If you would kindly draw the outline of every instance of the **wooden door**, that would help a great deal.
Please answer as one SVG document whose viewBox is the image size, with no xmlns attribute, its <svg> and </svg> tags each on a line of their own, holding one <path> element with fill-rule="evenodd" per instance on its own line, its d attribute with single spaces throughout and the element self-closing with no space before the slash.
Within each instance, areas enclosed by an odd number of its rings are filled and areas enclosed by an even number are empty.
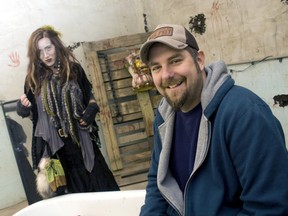
<svg viewBox="0 0 288 216">
<path fill-rule="evenodd" d="M 125 59 L 131 52 L 131 50 L 139 49 L 141 45 L 148 37 L 149 33 L 140 33 L 142 34 L 131 35 L 94 42 L 84 42 L 83 46 L 87 67 L 90 74 L 95 96 L 100 108 L 100 120 L 107 152 L 112 170 L 120 187 L 141 183 L 147 181 L 147 172 L 150 166 L 151 150 L 153 139 L 153 134 L 152 125 L 154 117 L 154 111 L 161 97 L 154 89 L 144 92 L 135 92 L 132 88 L 132 78 L 127 68 Z"/>
</svg>

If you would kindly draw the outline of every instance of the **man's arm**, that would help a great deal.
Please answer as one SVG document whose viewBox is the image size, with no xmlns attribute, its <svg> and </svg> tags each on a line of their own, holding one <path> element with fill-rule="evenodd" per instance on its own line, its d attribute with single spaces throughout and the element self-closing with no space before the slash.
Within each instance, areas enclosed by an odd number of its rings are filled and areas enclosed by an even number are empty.
<svg viewBox="0 0 288 216">
<path fill-rule="evenodd" d="M 238 215 L 288 215 L 288 189 L 287 185 L 288 179 L 288 154 L 285 144 L 285 140 L 282 128 L 278 120 L 273 115 L 268 106 L 255 104 L 244 112 L 242 116 L 236 122 L 232 131 L 229 135 L 230 139 L 230 152 L 243 189 L 240 198 L 244 203 L 242 212 Z"/>
</svg>

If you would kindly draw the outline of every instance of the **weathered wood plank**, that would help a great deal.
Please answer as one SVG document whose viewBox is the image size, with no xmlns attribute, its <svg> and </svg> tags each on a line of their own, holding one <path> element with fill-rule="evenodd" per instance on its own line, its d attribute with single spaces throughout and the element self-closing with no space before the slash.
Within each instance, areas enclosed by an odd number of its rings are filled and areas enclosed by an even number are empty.
<svg viewBox="0 0 288 216">
<path fill-rule="evenodd" d="M 118 140 L 119 144 L 118 144 L 121 148 L 121 145 L 126 143 L 128 142 L 132 142 L 136 140 L 143 139 L 145 139 L 147 136 L 145 132 L 145 131 L 141 132 L 137 132 L 130 134 L 118 137 Z"/>
<path fill-rule="evenodd" d="M 122 68 L 124 69 L 116 70 L 112 71 L 110 75 L 112 80 L 113 80 L 113 81 L 127 78 L 131 78 L 131 76 L 129 72 L 126 68 Z M 110 79 L 108 73 L 103 71 L 103 74 L 102 74 L 104 82 L 108 82 Z"/>
<path fill-rule="evenodd" d="M 109 70 L 109 71 L 113 71 L 123 69 L 125 69 L 125 61 L 123 60 L 116 60 L 118 61 L 108 62 Z M 101 70 L 103 73 L 108 71 L 107 65 L 105 63 L 104 59 L 102 59 L 102 63 L 100 63 L 100 66 Z"/>
<path fill-rule="evenodd" d="M 122 51 L 123 52 L 112 53 L 109 55 L 108 60 L 108 61 L 112 62 L 116 61 L 121 60 L 125 61 L 125 59 L 131 52 L 130 50 L 126 49 Z"/>
<path fill-rule="evenodd" d="M 142 190 L 146 188 L 147 186 L 147 181 L 143 181 L 145 182 L 136 182 L 132 184 L 126 185 L 121 186 L 120 189 L 121 191 L 130 190 Z"/>
<path fill-rule="evenodd" d="M 131 121 L 143 118 L 143 115 L 140 108 L 139 102 L 136 100 L 135 100 L 132 102 L 127 104 L 126 102 L 125 104 L 125 108 L 123 108 L 123 111 L 120 107 L 119 109 L 120 111 L 120 115 L 122 119 L 121 122 Z M 155 113 L 155 109 L 157 108 L 159 101 L 162 97 L 163 96 L 157 95 L 151 97 L 151 105 L 152 103 L 154 113 Z M 119 123 L 118 121 L 114 119 L 115 118 L 117 113 L 116 109 L 116 105 L 112 103 L 110 107 L 111 111 L 111 115 L 112 115 L 114 123 Z M 122 103 L 118 103 L 119 108 L 121 104 Z M 129 106 L 133 106 L 130 110 Z M 124 112 L 124 109 L 126 109 L 126 112 Z M 127 111 L 128 108 L 128 113 Z"/>
<path fill-rule="evenodd" d="M 150 166 L 150 161 L 144 161 L 146 162 L 136 163 L 135 163 L 128 165 L 121 170 L 115 172 L 116 175 L 120 175 L 124 177 L 133 175 L 134 174 L 138 173 L 142 173 L 148 170 Z"/>
<path fill-rule="evenodd" d="M 150 160 L 148 161 L 144 161 L 139 163 L 135 162 L 128 164 L 121 170 L 115 171 L 116 180 L 118 184 L 121 188 L 128 185 L 132 185 L 143 182 L 147 182 L 147 173 L 149 169 L 150 165 Z"/>
<path fill-rule="evenodd" d="M 141 111 L 139 105 L 138 101 L 136 100 L 132 100 L 134 101 L 129 101 L 118 103 L 119 111 L 120 109 L 120 114 L 123 115 L 129 114 Z M 117 110 L 115 106 L 116 106 L 115 104 L 111 104 L 112 110 L 110 110 L 116 114 L 116 110 Z"/>
<path fill-rule="evenodd" d="M 144 124 L 143 121 L 139 121 L 135 122 L 131 122 L 123 124 L 117 125 L 115 128 L 116 132 L 120 134 L 132 133 L 133 132 L 137 130 L 142 129 L 144 128 Z"/>
<path fill-rule="evenodd" d="M 137 96 L 140 106 L 142 112 L 145 125 L 146 129 L 147 136 L 153 136 L 153 127 L 154 115 L 154 111 L 151 103 L 151 99 L 148 91 L 143 91 L 145 92 L 137 92 Z"/>
<path fill-rule="evenodd" d="M 143 118 L 142 117 L 142 113 L 141 112 L 137 112 L 137 113 L 128 114 L 126 115 L 122 115 L 122 121 L 120 122 L 126 122 L 133 121 L 139 119 Z M 119 123 L 115 117 L 114 115 L 113 120 L 114 124 L 115 124 Z"/>
<path fill-rule="evenodd" d="M 118 105 L 121 115 L 128 115 L 133 113 L 140 112 L 141 110 L 140 105 L 138 100 L 130 100 L 132 101 L 120 102 L 119 101 Z M 158 106 L 159 100 L 163 97 L 158 95 L 156 96 L 151 97 L 151 106 L 154 108 L 156 108 Z M 110 106 L 111 106 L 111 108 L 112 116 L 114 117 L 116 113 L 116 109 L 115 107 L 116 105 L 112 103 Z M 153 117 L 154 115 L 154 110 L 153 111 Z M 143 114 L 142 112 L 142 116 L 143 118 Z"/>
<path fill-rule="evenodd" d="M 126 88 L 116 89 L 114 92 L 114 93 L 117 99 L 118 98 L 132 96 L 134 95 L 136 98 L 136 94 L 133 90 L 131 86 L 130 86 Z M 107 91 L 107 96 L 109 101 L 110 100 L 114 99 L 114 97 L 112 91 Z"/>
<path fill-rule="evenodd" d="M 118 183 L 120 187 L 134 184 L 141 182 L 146 182 L 147 180 L 147 173 L 143 173 L 141 174 L 132 176 L 125 178 L 121 178 L 116 182 Z"/>
<path fill-rule="evenodd" d="M 113 88 L 115 89 L 124 88 L 131 87 L 132 79 L 132 77 L 130 77 L 128 78 L 115 81 L 112 82 Z M 112 89 L 111 86 L 110 82 L 105 82 L 105 87 L 106 91 L 108 91 Z"/>
<path fill-rule="evenodd" d="M 120 148 L 120 154 L 122 155 L 133 154 L 138 153 L 144 151 L 151 151 L 151 148 L 148 142 L 148 141 L 144 142 L 141 142 L 133 145 L 129 145 L 121 147 Z"/>
<path fill-rule="evenodd" d="M 129 35 L 121 36 L 116 38 L 106 39 L 95 42 L 85 42 L 85 48 L 87 52 L 92 51 L 100 51 L 122 47 L 134 46 L 137 44 L 141 44 L 147 39 L 150 34 L 151 33 L 138 33 L 140 34 L 133 35 Z"/>
<path fill-rule="evenodd" d="M 146 161 L 150 161 L 151 155 L 151 151 L 145 151 L 147 152 L 143 152 L 136 154 L 130 155 L 126 155 L 122 156 L 122 161 L 125 167 L 125 164 L 134 163 L 138 161 L 141 162 Z"/>
<path fill-rule="evenodd" d="M 97 56 L 95 52 L 86 52 L 86 56 L 88 61 L 87 65 L 91 75 L 92 82 L 93 88 L 94 86 L 97 102 L 100 107 L 100 120 L 101 124 L 104 129 L 103 134 L 106 146 L 108 156 L 110 161 L 111 169 L 113 170 L 122 169 L 123 167 L 118 146 L 117 145 L 117 141 L 115 133 L 113 126 L 113 123 L 110 109 L 108 104 L 108 100 L 106 96 L 104 84 L 101 74 Z"/>
</svg>

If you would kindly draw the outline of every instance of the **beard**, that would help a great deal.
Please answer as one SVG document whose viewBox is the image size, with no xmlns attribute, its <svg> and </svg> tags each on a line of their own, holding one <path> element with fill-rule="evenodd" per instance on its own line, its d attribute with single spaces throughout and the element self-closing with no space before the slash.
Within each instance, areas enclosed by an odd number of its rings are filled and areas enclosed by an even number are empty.
<svg viewBox="0 0 288 216">
<path fill-rule="evenodd" d="M 175 111 L 179 111 L 181 108 L 185 103 L 188 99 L 188 92 L 185 92 L 180 98 L 175 100 L 176 99 L 172 99 L 169 95 L 166 94 L 168 93 L 164 93 L 164 96 L 169 104 Z"/>
</svg>

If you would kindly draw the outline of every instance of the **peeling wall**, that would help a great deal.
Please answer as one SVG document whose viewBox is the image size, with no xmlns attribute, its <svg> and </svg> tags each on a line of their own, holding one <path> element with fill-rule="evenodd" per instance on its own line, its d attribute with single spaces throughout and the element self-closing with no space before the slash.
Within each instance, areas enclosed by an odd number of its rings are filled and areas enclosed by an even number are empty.
<svg viewBox="0 0 288 216">
<path fill-rule="evenodd" d="M 206 52 L 206 57 L 208 62 L 218 59 L 225 60 L 226 62 L 235 64 L 250 61 L 258 60 L 268 56 L 278 57 L 279 56 L 287 56 L 288 38 L 288 6 L 287 1 L 279 0 L 256 0 L 250 1 L 246 0 L 242 1 L 236 0 L 208 0 L 204 1 L 198 0 L 183 0 L 165 1 L 143 0 L 144 13 L 147 14 L 148 27 L 151 31 L 160 23 L 174 23 L 181 24 L 189 28 L 189 24 L 191 17 L 195 17 L 200 14 L 204 14 L 206 26 L 203 34 L 196 34 L 196 38 L 200 45 L 200 48 Z"/>
</svg>

